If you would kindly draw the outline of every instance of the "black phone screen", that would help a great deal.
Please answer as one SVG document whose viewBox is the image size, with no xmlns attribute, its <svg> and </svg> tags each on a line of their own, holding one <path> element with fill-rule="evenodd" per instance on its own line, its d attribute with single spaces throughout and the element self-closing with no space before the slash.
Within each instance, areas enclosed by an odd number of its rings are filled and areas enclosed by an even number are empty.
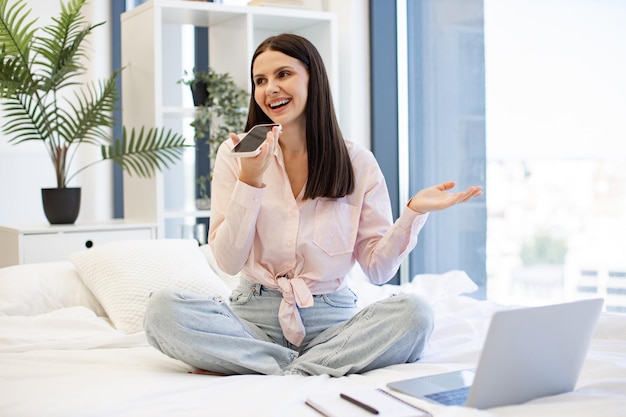
<svg viewBox="0 0 626 417">
<path fill-rule="evenodd" d="M 267 126 L 257 126 L 253 127 L 239 143 L 234 147 L 234 152 L 250 152 L 255 150 L 266 140 L 267 132 L 271 130 L 274 125 L 269 125 Z"/>
</svg>

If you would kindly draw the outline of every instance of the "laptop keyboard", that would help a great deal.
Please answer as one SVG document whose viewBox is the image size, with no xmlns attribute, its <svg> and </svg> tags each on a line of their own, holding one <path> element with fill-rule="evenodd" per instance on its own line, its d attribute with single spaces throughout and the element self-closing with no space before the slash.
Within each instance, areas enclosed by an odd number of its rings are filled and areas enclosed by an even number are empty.
<svg viewBox="0 0 626 417">
<path fill-rule="evenodd" d="M 465 404 L 470 390 L 470 386 L 467 386 L 456 389 L 425 395 L 427 398 L 445 405 L 461 405 L 461 406 Z"/>
</svg>

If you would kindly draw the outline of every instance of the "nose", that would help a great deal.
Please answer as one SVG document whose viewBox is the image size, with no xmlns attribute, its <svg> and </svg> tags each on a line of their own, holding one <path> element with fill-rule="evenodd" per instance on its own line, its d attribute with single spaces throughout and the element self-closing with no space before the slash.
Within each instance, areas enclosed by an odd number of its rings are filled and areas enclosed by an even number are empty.
<svg viewBox="0 0 626 417">
<path fill-rule="evenodd" d="M 267 95 L 271 95 L 277 93 L 278 93 L 279 89 L 280 89 L 277 82 L 274 80 L 269 80 L 268 83 L 267 87 L 266 92 Z"/>
</svg>

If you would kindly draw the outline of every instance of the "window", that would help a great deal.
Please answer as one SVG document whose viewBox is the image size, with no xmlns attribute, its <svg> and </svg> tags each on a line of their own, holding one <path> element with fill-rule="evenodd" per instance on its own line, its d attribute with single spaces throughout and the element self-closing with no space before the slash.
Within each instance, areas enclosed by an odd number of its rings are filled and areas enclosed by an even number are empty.
<svg viewBox="0 0 626 417">
<path fill-rule="evenodd" d="M 623 241 L 626 230 L 626 153 L 621 150 L 626 133 L 623 114 L 626 107 L 626 50 L 622 47 L 625 35 L 626 3 L 609 0 L 485 0 L 487 186 L 488 232 L 487 239 L 488 297 L 503 303 L 541 304 L 588 296 L 605 296 L 607 309 L 618 312 L 626 306 L 626 287 L 617 272 L 626 270 Z"/>
<path fill-rule="evenodd" d="M 485 185 L 485 199 L 432 215 L 410 260 L 410 274 L 444 272 L 451 269 L 464 269 L 481 287 L 479 294 L 505 304 L 543 304 L 590 296 L 606 297 L 606 310 L 626 312 L 626 259 L 622 242 L 626 231 L 626 153 L 620 149 L 626 135 L 626 124 L 622 123 L 626 100 L 626 51 L 622 46 L 626 33 L 626 3 L 609 0 L 420 0 L 397 0 L 399 55 L 406 54 L 407 121 L 398 128 L 408 130 L 408 196 L 423 187 L 450 179 L 458 180 L 458 190 L 475 183 Z M 401 75 L 398 80 L 399 90 L 403 88 Z M 403 111 L 401 93 L 399 111 Z"/>
</svg>

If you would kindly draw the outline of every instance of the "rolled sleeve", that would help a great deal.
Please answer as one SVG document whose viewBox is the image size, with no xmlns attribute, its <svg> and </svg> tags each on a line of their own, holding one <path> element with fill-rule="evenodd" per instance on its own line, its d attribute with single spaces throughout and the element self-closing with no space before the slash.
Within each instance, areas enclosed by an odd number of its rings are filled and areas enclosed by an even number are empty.
<svg viewBox="0 0 626 417">
<path fill-rule="evenodd" d="M 232 147 L 231 141 L 225 141 L 219 149 L 211 188 L 212 196 L 211 218 L 209 232 L 209 243 L 219 266 L 223 271 L 232 275 L 239 273 L 249 256 L 254 238 L 255 227 L 259 211 L 266 191 L 265 187 L 255 188 L 238 180 L 239 163 L 236 159 L 225 155 Z"/>
<path fill-rule="evenodd" d="M 265 190 L 265 187 L 261 188 L 253 187 L 238 180 L 233 193 L 233 197 L 228 207 L 228 217 L 232 218 L 232 228 L 235 238 L 233 244 L 234 249 L 240 250 L 249 249 L 252 243 L 254 228 Z"/>
</svg>

